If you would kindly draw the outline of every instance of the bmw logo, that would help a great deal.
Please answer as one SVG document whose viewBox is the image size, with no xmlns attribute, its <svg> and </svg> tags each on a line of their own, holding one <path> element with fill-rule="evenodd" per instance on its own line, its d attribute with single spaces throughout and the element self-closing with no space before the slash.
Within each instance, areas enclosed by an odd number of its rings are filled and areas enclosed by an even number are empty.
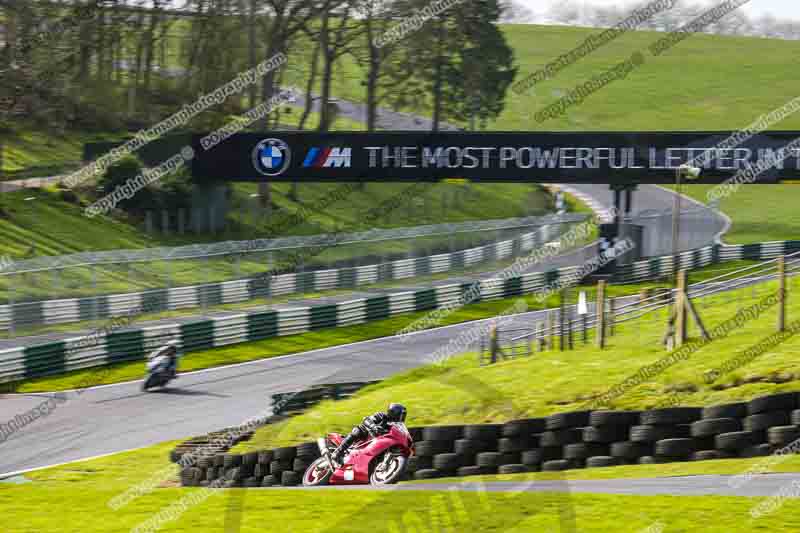
<svg viewBox="0 0 800 533">
<path fill-rule="evenodd" d="M 291 150 L 288 144 L 281 140 L 272 138 L 260 141 L 253 150 L 252 158 L 255 169 L 260 173 L 267 176 L 275 176 L 280 174 L 288 167 L 291 157 Z"/>
</svg>

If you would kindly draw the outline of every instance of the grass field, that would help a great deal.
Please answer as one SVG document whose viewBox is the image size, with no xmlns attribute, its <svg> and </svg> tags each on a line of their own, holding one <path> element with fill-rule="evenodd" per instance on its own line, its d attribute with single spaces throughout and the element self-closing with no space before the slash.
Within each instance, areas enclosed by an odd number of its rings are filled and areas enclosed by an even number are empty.
<svg viewBox="0 0 800 533">
<path fill-rule="evenodd" d="M 745 185 L 736 193 L 722 199 L 719 204 L 719 209 L 733 220 L 731 228 L 723 237 L 724 243 L 737 244 L 783 240 L 800 240 L 800 214 L 796 202 L 800 201 L 800 186 L 793 184 L 780 184 L 778 185 Z M 713 187 L 706 185 L 690 185 L 681 187 L 684 194 L 704 203 L 708 203 L 706 193 Z"/>
<path fill-rule="evenodd" d="M 488 531 L 498 532 L 569 531 L 561 528 L 561 516 L 573 516 L 577 531 L 607 532 L 624 530 L 636 532 L 660 523 L 667 525 L 667 531 L 697 531 L 700 523 L 704 532 L 737 533 L 748 531 L 791 531 L 800 528 L 800 502 L 794 499 L 786 500 L 780 510 L 753 522 L 747 511 L 762 498 L 589 495 L 585 494 L 464 492 L 460 493 L 427 492 L 325 491 L 304 492 L 300 503 L 297 489 L 233 489 L 212 491 L 176 488 L 168 469 L 165 476 L 166 456 L 172 442 L 148 448 L 26 474 L 23 484 L 0 483 L 0 506 L 3 510 L 3 530 L 12 533 L 82 533 L 127 531 L 172 508 L 179 512 L 161 524 L 165 532 L 225 531 L 290 533 L 305 532 L 410 531 L 420 532 L 455 531 L 461 532 Z M 154 479 L 158 487 L 114 511 L 108 503 L 138 483 Z M 754 460 L 741 460 L 740 466 L 745 469 Z M 565 478 L 578 477 L 567 471 Z M 690 466 L 703 466 L 709 463 L 696 463 Z"/>
</svg>

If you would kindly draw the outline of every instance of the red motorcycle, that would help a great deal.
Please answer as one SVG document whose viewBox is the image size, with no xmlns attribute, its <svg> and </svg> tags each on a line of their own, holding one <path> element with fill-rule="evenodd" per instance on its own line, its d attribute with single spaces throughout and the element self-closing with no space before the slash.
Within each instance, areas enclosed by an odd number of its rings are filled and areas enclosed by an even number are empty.
<svg viewBox="0 0 800 533">
<path fill-rule="evenodd" d="M 304 474 L 302 484 L 306 486 L 363 484 L 382 485 L 396 483 L 403 475 L 409 458 L 413 453 L 413 439 L 403 422 L 391 422 L 387 433 L 379 435 L 372 435 L 367 439 L 352 445 L 340 464 L 332 460 L 332 455 L 343 440 L 343 436 L 333 432 L 326 437 L 317 440 L 322 455 L 310 465 Z"/>
</svg>

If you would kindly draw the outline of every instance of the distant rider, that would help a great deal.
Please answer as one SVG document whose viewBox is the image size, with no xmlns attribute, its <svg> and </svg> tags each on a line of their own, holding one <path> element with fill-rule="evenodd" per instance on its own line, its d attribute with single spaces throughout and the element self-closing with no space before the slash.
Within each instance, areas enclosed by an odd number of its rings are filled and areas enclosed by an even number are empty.
<svg viewBox="0 0 800 533">
<path fill-rule="evenodd" d="M 355 426 L 351 432 L 345 437 L 340 445 L 333 453 L 332 458 L 336 463 L 341 463 L 346 451 L 356 442 L 366 439 L 372 435 L 380 435 L 389 431 L 389 424 L 393 422 L 404 422 L 407 414 L 407 409 L 402 405 L 397 403 L 393 403 L 388 406 L 387 412 L 379 412 L 365 418 L 360 425 Z"/>
<path fill-rule="evenodd" d="M 164 346 L 151 353 L 148 357 L 148 359 L 153 359 L 160 356 L 167 356 L 169 360 L 167 371 L 172 379 L 176 378 L 177 374 L 177 367 L 179 356 L 179 342 L 174 340 L 169 342 Z"/>
</svg>

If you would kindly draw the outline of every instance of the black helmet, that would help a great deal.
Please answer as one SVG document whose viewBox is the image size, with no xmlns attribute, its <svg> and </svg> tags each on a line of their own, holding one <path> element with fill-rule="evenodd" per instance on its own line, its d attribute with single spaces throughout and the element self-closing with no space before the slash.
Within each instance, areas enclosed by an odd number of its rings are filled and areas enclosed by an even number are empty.
<svg viewBox="0 0 800 533">
<path fill-rule="evenodd" d="M 387 413 L 388 419 L 393 422 L 404 422 L 406 418 L 407 413 L 407 409 L 402 405 L 397 403 L 393 403 L 388 406 Z"/>
</svg>

